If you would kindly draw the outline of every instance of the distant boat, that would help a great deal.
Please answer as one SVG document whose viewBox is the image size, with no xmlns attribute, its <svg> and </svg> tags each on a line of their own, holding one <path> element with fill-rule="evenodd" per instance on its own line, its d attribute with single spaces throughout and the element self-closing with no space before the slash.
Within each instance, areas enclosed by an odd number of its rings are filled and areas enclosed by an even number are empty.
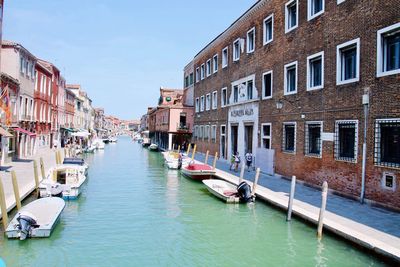
<svg viewBox="0 0 400 267">
<path fill-rule="evenodd" d="M 202 181 L 206 186 L 209 192 L 215 196 L 221 199 L 227 203 L 245 203 L 249 202 L 254 201 L 254 199 L 251 193 L 251 188 L 246 182 L 242 182 L 238 187 L 234 185 L 225 181 L 216 179 L 210 179 Z"/>
<path fill-rule="evenodd" d="M 83 184 L 86 180 L 87 166 L 82 166 L 75 164 L 63 164 L 58 166 L 57 166 L 50 169 L 46 178 L 39 185 L 40 197 L 45 197 L 58 196 L 67 199 L 76 199 L 81 192 L 81 188 Z"/>
<path fill-rule="evenodd" d="M 86 153 L 94 153 L 96 149 L 96 147 L 92 146 L 88 147 L 87 147 L 83 149 L 83 152 Z"/>
<path fill-rule="evenodd" d="M 109 138 L 110 143 L 115 143 L 119 140 L 115 137 L 110 137 L 112 138 Z"/>
<path fill-rule="evenodd" d="M 197 180 L 211 179 L 212 177 L 215 173 L 215 171 L 211 166 L 204 164 L 195 163 L 191 162 L 188 166 L 182 168 L 181 170 L 184 175 L 192 179 Z"/>
<path fill-rule="evenodd" d="M 153 143 L 153 145 L 152 143 L 149 147 L 149 150 L 154 151 L 158 151 L 159 148 L 158 145 Z"/>
<path fill-rule="evenodd" d="M 33 201 L 22 208 L 11 221 L 5 232 L 8 238 L 18 238 L 21 240 L 31 237 L 49 237 L 52 231 L 59 220 L 61 212 L 62 212 L 65 206 L 65 200 L 55 197 L 53 198 L 44 198 Z"/>
</svg>

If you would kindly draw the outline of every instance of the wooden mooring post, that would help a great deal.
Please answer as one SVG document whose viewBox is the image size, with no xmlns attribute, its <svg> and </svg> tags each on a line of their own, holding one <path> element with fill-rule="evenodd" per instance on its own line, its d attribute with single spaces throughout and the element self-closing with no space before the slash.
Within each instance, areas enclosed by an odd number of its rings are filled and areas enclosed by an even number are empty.
<svg viewBox="0 0 400 267">
<path fill-rule="evenodd" d="M 59 163 L 58 153 L 59 152 L 55 151 L 55 155 L 56 165 L 60 164 Z"/>
<path fill-rule="evenodd" d="M 193 162 L 194 159 L 197 147 L 197 144 L 195 144 L 193 150 L 192 154 L 192 158 L 191 158 Z"/>
<path fill-rule="evenodd" d="M 255 180 L 253 184 L 253 190 L 252 188 L 253 195 L 255 195 L 256 187 L 257 186 L 260 174 L 260 168 L 258 168 L 257 167 L 256 172 Z"/>
<path fill-rule="evenodd" d="M 176 152 L 180 153 L 180 149 L 181 147 L 182 146 L 178 145 L 178 151 Z"/>
<path fill-rule="evenodd" d="M 218 157 L 218 152 L 216 152 L 215 155 L 213 163 L 213 169 L 217 168 L 216 167 L 216 165 Z"/>
<path fill-rule="evenodd" d="M 292 208 L 294 199 L 295 190 L 296 180 L 296 176 L 292 176 L 291 184 L 291 188 L 289 198 L 288 206 L 287 219 L 285 220 L 290 221 L 291 221 L 292 212 Z"/>
<path fill-rule="evenodd" d="M 17 210 L 20 210 L 21 208 L 21 203 L 20 194 L 19 190 L 18 183 L 15 171 L 13 169 L 11 172 L 13 186 L 14 192 L 16 203 Z"/>
<path fill-rule="evenodd" d="M 240 174 L 239 180 L 239 184 L 243 181 L 245 168 L 245 163 L 243 162 Z"/>
<path fill-rule="evenodd" d="M 207 165 L 208 164 L 209 150 L 206 151 L 205 162 L 203 162 Z"/>
<path fill-rule="evenodd" d="M 190 148 L 191 148 L 191 144 L 188 144 L 187 153 L 186 152 L 187 156 L 189 156 Z"/>
<path fill-rule="evenodd" d="M 322 238 L 323 223 L 324 219 L 325 212 L 327 200 L 328 186 L 328 184 L 325 180 L 322 187 L 322 200 L 320 212 L 319 216 L 317 234 L 318 238 Z"/>
<path fill-rule="evenodd" d="M 45 172 L 43 159 L 44 158 L 40 157 L 40 166 L 42 179 L 45 179 Z"/>
<path fill-rule="evenodd" d="M 5 197 L 4 189 L 3 184 L 1 180 L 0 178 L 0 205 L 2 216 L 2 222 L 4 231 L 7 228 L 8 224 L 8 217 L 6 204 Z"/>
<path fill-rule="evenodd" d="M 37 162 L 35 159 L 33 162 L 34 171 L 35 187 L 35 188 L 38 194 L 39 182 L 40 184 L 39 177 L 37 163 Z"/>
</svg>

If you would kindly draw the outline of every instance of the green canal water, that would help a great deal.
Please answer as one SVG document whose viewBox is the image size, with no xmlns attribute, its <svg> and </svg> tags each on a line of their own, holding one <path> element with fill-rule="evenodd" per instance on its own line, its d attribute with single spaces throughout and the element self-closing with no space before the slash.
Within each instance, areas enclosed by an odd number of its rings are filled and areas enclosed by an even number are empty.
<svg viewBox="0 0 400 267">
<path fill-rule="evenodd" d="M 202 184 L 183 177 L 176 171 L 169 171 L 164 167 L 161 154 L 148 151 L 126 137 L 121 137 L 118 143 L 106 145 L 105 151 L 100 151 L 86 159 L 90 163 L 89 178 L 78 201 L 68 201 L 60 221 L 50 238 L 22 241 L 5 239 L 2 232 L 0 239 L 0 256 L 8 266 L 385 266 L 380 260 L 362 251 L 339 239 L 326 235 L 321 242 L 317 240 L 315 227 L 305 224 L 301 221 L 294 220 L 290 223 L 285 222 L 285 214 L 259 201 L 254 205 L 227 205 L 210 195 Z"/>
</svg>

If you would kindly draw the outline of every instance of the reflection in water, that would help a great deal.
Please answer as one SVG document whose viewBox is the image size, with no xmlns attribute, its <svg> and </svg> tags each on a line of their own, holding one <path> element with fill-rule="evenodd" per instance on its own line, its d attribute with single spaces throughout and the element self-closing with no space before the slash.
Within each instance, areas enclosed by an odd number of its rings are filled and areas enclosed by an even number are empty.
<svg viewBox="0 0 400 267">
<path fill-rule="evenodd" d="M 167 176 L 166 192 L 167 204 L 167 216 L 173 218 L 177 217 L 181 214 L 181 210 L 179 207 L 178 199 L 179 183 L 179 175 L 178 171 L 174 170 L 168 170 L 166 174 Z"/>
<path fill-rule="evenodd" d="M 327 264 L 326 257 L 325 259 L 323 255 L 324 249 L 324 244 L 323 244 L 321 239 L 319 238 L 317 238 L 317 249 L 316 251 L 317 253 L 315 257 L 316 262 L 315 266 L 322 267 L 328 266 Z"/>
</svg>

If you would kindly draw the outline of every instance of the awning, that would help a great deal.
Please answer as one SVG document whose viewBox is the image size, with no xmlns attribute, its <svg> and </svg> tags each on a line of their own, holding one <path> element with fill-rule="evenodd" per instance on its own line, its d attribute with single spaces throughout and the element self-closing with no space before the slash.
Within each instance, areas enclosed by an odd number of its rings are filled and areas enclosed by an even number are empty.
<svg viewBox="0 0 400 267">
<path fill-rule="evenodd" d="M 59 127 L 62 129 L 68 132 L 74 132 L 74 130 L 70 128 L 63 127 Z"/>
<path fill-rule="evenodd" d="M 8 132 L 8 131 L 1 127 L 0 128 L 0 135 L 7 137 L 13 137 L 13 135 Z"/>
<path fill-rule="evenodd" d="M 71 134 L 72 136 L 81 137 L 87 137 L 91 134 L 87 132 L 76 132 Z"/>
<path fill-rule="evenodd" d="M 28 131 L 24 129 L 17 127 L 11 129 L 13 129 L 13 130 L 27 135 L 32 137 L 35 136 L 36 136 L 36 134 Z"/>
</svg>

